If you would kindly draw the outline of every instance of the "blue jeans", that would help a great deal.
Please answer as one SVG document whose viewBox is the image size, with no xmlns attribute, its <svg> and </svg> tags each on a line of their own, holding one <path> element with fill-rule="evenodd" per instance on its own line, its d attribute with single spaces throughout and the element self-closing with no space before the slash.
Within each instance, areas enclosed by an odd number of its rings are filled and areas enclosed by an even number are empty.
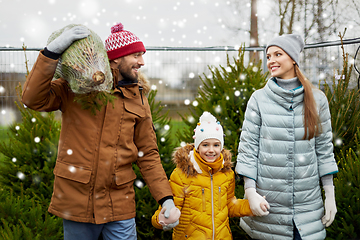
<svg viewBox="0 0 360 240">
<path fill-rule="evenodd" d="M 64 240 L 78 240 L 82 239 L 91 240 L 97 240 L 102 233 L 102 238 L 105 240 L 137 240 L 135 217 L 131 219 L 125 220 L 106 223 L 104 224 L 97 224 L 76 222 L 68 220 L 63 219 L 64 236 Z"/>
</svg>

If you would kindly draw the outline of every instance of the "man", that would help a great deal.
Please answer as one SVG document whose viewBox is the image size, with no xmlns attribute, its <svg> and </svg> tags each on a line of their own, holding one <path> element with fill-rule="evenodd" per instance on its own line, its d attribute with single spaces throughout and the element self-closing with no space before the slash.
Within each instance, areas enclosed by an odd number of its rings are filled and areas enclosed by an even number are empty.
<svg viewBox="0 0 360 240">
<path fill-rule="evenodd" d="M 55 176 L 53 194 L 48 211 L 57 216 L 63 218 L 64 240 L 95 239 L 102 235 L 103 239 L 136 239 L 135 210 L 135 195 L 133 185 L 136 176 L 132 168 L 132 163 L 136 162 L 155 200 L 168 210 L 167 218 L 174 205 L 171 189 L 160 161 L 151 114 L 147 99 L 142 92 L 142 83 L 138 81 L 138 69 L 145 64 L 142 56 L 146 50 L 142 42 L 132 33 L 123 29 L 122 24 L 112 26 L 112 33 L 106 41 L 106 46 L 112 69 L 115 96 L 114 105 L 110 103 L 102 108 L 94 117 L 89 110 L 84 110 L 74 99 L 74 95 L 65 79 L 60 78 L 52 81 L 59 57 L 74 41 L 87 37 L 90 32 L 85 26 L 76 26 L 66 30 L 49 44 L 45 49 L 40 52 L 38 58 L 25 83 L 22 95 L 22 102 L 30 108 L 39 111 L 47 111 L 62 110 L 62 126 L 60 135 L 57 160 L 54 172 Z M 177 225 L 178 221 L 172 224 Z"/>
</svg>

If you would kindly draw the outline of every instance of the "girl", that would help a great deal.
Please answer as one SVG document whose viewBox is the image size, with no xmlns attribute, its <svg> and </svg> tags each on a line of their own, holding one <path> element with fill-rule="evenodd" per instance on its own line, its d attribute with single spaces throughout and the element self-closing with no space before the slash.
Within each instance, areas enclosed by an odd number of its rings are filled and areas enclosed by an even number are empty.
<svg viewBox="0 0 360 240">
<path fill-rule="evenodd" d="M 224 144 L 223 129 L 219 122 L 217 122 L 215 117 L 208 112 L 204 112 L 200 118 L 200 121 L 195 129 L 194 144 L 189 144 L 176 150 L 173 157 L 176 167 L 170 178 L 170 183 L 173 193 L 175 205 L 181 210 L 181 214 L 178 225 L 174 228 L 173 235 L 173 239 L 232 239 L 229 223 L 229 217 L 233 217 L 252 216 L 248 200 L 242 199 L 238 199 L 234 196 L 235 184 L 234 172 L 231 168 L 232 164 L 230 151 L 223 148 Z M 155 213 L 152 218 L 152 223 L 154 227 L 161 229 L 167 230 L 171 228 L 171 224 L 163 226 L 158 222 L 161 217 L 161 206 Z M 265 203 L 262 203 L 262 211 L 267 212 L 267 207 Z"/>
<path fill-rule="evenodd" d="M 266 47 L 267 63 L 271 76 L 264 88 L 254 92 L 247 105 L 238 151 L 236 172 L 243 176 L 245 181 L 245 193 L 253 211 L 262 211 L 258 207 L 258 201 L 266 201 L 260 196 L 265 196 L 271 208 L 269 215 L 263 217 L 245 218 L 241 219 L 240 226 L 254 239 L 324 239 L 326 235 L 325 227 L 330 226 L 336 214 L 336 208 L 332 175 L 338 171 L 333 152 L 331 121 L 327 98 L 323 92 L 313 86 L 300 71 L 298 64 L 299 56 L 304 47 L 304 43 L 300 35 L 290 34 L 273 38 Z M 325 193 L 325 213 L 319 181 L 321 178 Z"/>
</svg>

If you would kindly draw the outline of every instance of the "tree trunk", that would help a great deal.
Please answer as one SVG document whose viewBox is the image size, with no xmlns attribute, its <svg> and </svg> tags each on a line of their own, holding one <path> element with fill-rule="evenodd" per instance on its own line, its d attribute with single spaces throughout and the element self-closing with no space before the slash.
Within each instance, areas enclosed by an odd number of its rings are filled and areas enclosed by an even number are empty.
<svg viewBox="0 0 360 240">
<path fill-rule="evenodd" d="M 250 33 L 250 46 L 259 46 L 258 31 L 257 4 L 257 0 L 251 0 L 251 14 Z M 257 51 L 253 51 L 251 52 L 250 53 L 250 59 L 255 61 L 256 62 L 260 61 L 259 60 L 259 54 Z"/>
</svg>

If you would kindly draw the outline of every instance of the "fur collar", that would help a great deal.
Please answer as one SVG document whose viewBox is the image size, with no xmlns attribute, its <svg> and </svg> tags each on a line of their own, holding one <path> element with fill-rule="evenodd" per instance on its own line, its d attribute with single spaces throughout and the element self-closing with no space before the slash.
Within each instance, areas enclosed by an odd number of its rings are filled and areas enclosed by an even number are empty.
<svg viewBox="0 0 360 240">
<path fill-rule="evenodd" d="M 176 165 L 179 168 L 188 176 L 195 176 L 200 173 L 198 173 L 198 166 L 194 166 L 193 161 L 191 161 L 191 156 L 189 156 L 189 154 L 194 148 L 194 144 L 187 144 L 186 146 L 182 147 L 176 148 L 173 154 L 173 161 Z M 230 151 L 226 149 L 223 149 L 221 153 L 223 154 L 224 162 L 223 167 L 221 171 L 223 172 L 227 172 L 232 170 L 232 166 L 233 164 L 231 161 L 231 156 L 232 156 Z"/>
</svg>

